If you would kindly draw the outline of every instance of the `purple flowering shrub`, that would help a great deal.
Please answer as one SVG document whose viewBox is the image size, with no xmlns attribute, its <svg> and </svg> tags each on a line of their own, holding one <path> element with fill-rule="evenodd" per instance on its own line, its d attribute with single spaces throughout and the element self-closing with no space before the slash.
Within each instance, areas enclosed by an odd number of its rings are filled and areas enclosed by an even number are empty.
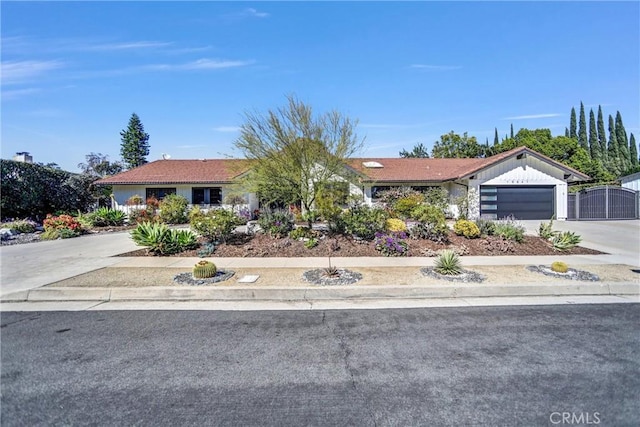
<svg viewBox="0 0 640 427">
<path fill-rule="evenodd" d="M 287 236 L 294 226 L 295 217 L 292 213 L 286 210 L 263 210 L 257 222 L 264 232 L 274 237 L 282 237 Z"/>
<path fill-rule="evenodd" d="M 375 234 L 375 248 L 385 256 L 408 256 L 408 245 L 405 241 L 408 235 L 404 232 L 397 232 L 383 233 L 379 232 Z"/>
</svg>

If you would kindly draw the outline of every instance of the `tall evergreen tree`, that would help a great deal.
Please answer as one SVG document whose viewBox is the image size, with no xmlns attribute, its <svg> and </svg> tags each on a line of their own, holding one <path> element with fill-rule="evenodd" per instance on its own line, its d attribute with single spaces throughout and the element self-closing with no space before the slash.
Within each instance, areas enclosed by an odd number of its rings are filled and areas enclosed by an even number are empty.
<svg viewBox="0 0 640 427">
<path fill-rule="evenodd" d="M 607 152 L 607 140 L 605 128 L 601 106 L 598 107 L 597 125 L 598 139 L 601 151 L 601 160 L 605 166 L 608 157 Z"/>
<path fill-rule="evenodd" d="M 621 166 L 619 156 L 617 138 L 616 140 L 615 126 L 613 117 L 609 114 L 608 123 L 609 136 L 608 147 L 608 157 L 607 168 L 613 175 L 617 177 L 621 172 Z"/>
<path fill-rule="evenodd" d="M 577 138 L 577 134 L 576 129 L 577 129 L 576 114 L 575 109 L 573 106 L 571 110 L 570 122 L 569 133 L 569 137 L 573 138 Z"/>
<path fill-rule="evenodd" d="M 595 117 L 593 110 L 591 108 L 589 116 L 589 140 L 588 138 L 590 151 L 591 156 L 594 160 L 601 161 L 601 150 L 598 139 Z"/>
<path fill-rule="evenodd" d="M 494 136 L 494 143 L 492 144 L 497 145 L 499 144 L 499 140 L 497 128 L 494 128 L 495 131 Z"/>
<path fill-rule="evenodd" d="M 581 147 L 585 149 L 588 153 L 589 151 L 588 141 L 587 138 L 586 119 L 585 115 L 584 106 L 582 101 L 580 105 L 580 110 L 578 130 L 578 141 Z"/>
<path fill-rule="evenodd" d="M 121 131 L 121 155 L 126 167 L 129 169 L 137 167 L 147 163 L 146 156 L 149 155 L 149 134 L 145 133 L 143 125 L 136 113 L 133 113 L 130 118 L 127 129 Z"/>
<path fill-rule="evenodd" d="M 629 145 L 629 149 L 631 161 L 631 166 L 635 168 L 637 168 L 640 164 L 640 160 L 638 156 L 638 146 L 636 143 L 635 138 L 633 133 L 631 133 L 630 136 Z"/>
<path fill-rule="evenodd" d="M 564 136 L 568 138 L 569 138 L 569 130 L 566 126 L 565 129 L 565 134 Z"/>
<path fill-rule="evenodd" d="M 510 138 L 513 139 L 514 137 L 514 132 L 513 125 L 511 122 L 510 131 Z"/>
<path fill-rule="evenodd" d="M 615 122 L 615 130 L 616 138 L 618 145 L 619 154 L 621 165 L 621 172 L 625 170 L 630 168 L 631 164 L 629 149 L 629 144 L 627 136 L 626 131 L 623 124 L 621 115 L 619 111 L 617 111 Z"/>
</svg>

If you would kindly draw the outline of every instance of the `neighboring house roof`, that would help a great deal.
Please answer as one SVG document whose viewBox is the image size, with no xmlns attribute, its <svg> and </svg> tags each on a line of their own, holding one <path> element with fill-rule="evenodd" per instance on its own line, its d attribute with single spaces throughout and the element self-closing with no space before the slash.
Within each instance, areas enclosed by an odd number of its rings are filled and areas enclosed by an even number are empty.
<svg viewBox="0 0 640 427">
<path fill-rule="evenodd" d="M 353 158 L 346 161 L 347 168 L 353 170 L 359 175 L 362 182 L 389 183 L 412 182 L 441 182 L 458 180 L 468 178 L 485 168 L 496 165 L 514 156 L 529 155 L 560 169 L 576 180 L 589 180 L 588 176 L 526 147 L 517 148 L 486 158 Z M 249 170 L 250 164 L 249 160 L 232 159 L 177 160 L 158 160 L 113 176 L 96 181 L 96 184 L 108 185 L 119 184 L 182 184 L 231 183 L 236 178 Z"/>
<path fill-rule="evenodd" d="M 125 184 L 188 184 L 229 183 L 249 169 L 249 164 L 248 160 L 232 159 L 172 160 L 157 160 L 129 170 L 113 176 L 98 180 L 95 184 L 102 185 Z"/>
<path fill-rule="evenodd" d="M 620 178 L 621 181 L 624 182 L 628 182 L 640 179 L 640 172 L 637 172 L 635 173 L 621 177 Z"/>
</svg>

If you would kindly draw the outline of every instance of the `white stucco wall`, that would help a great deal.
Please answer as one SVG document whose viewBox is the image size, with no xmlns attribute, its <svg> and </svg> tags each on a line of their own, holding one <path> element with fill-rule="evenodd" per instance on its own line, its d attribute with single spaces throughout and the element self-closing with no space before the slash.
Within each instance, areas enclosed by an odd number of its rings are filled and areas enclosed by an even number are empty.
<svg viewBox="0 0 640 427">
<path fill-rule="evenodd" d="M 497 186 L 550 185 L 555 187 L 555 218 L 559 220 L 566 220 L 567 216 L 567 185 L 564 179 L 564 171 L 529 155 L 521 159 L 511 158 L 499 164 L 481 171 L 469 180 L 469 187 L 474 189 L 478 198 L 480 193 L 480 185 L 486 185 Z"/>
<path fill-rule="evenodd" d="M 621 178 L 620 181 L 621 181 L 621 185 L 623 188 L 627 188 L 636 191 L 640 191 L 640 172 L 639 172 Z"/>
</svg>

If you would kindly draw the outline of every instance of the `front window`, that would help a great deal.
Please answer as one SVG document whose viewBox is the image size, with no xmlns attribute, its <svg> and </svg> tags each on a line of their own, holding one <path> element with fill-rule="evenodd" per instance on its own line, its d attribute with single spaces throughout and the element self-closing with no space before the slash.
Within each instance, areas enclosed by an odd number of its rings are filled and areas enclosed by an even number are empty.
<svg viewBox="0 0 640 427">
<path fill-rule="evenodd" d="M 176 194 L 176 188 L 147 188 L 146 191 L 146 199 L 152 198 L 152 197 L 157 199 L 158 200 L 162 200 L 166 195 L 171 194 Z"/>
</svg>

